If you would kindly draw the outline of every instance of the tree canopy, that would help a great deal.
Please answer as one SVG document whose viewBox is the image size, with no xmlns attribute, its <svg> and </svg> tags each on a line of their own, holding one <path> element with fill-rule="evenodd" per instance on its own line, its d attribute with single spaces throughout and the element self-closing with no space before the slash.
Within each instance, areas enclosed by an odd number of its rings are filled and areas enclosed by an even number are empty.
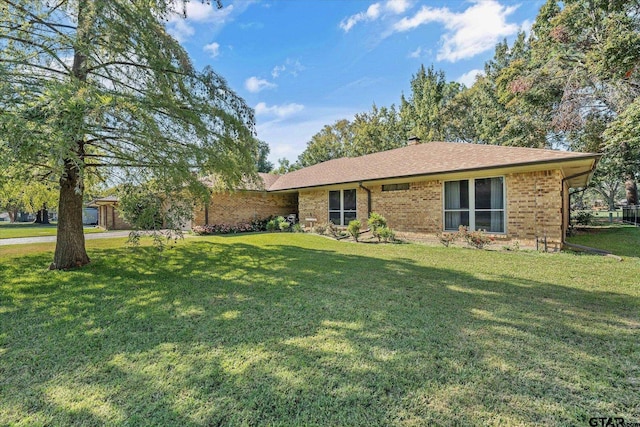
<svg viewBox="0 0 640 427">
<path fill-rule="evenodd" d="M 167 32 L 162 20 L 183 12 L 184 2 L 161 0 L 138 2 L 115 0 L 61 0 L 56 2 L 40 0 L 1 0 L 0 5 L 0 110 L 0 162 L 28 165 L 48 171 L 59 179 L 60 191 L 58 237 L 52 268 L 70 268 L 88 263 L 82 231 L 82 198 L 85 178 L 97 170 L 109 177 L 154 177 L 168 187 L 199 188 L 198 174 L 216 173 L 224 183 L 231 185 L 254 173 L 259 144 L 254 137 L 253 111 L 228 86 L 225 80 L 210 68 L 199 71 L 194 68 L 186 52 Z"/>
</svg>

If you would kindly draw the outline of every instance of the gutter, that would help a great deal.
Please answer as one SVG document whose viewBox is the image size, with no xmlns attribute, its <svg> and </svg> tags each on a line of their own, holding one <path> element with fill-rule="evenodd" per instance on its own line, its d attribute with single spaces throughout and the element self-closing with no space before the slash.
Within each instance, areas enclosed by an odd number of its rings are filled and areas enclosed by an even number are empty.
<svg viewBox="0 0 640 427">
<path fill-rule="evenodd" d="M 368 217 L 371 215 L 372 211 L 372 205 L 371 190 L 363 186 L 363 182 L 361 181 L 357 184 L 359 184 L 359 188 L 360 188 L 364 189 L 367 193 L 367 199 L 368 213 Z"/>
</svg>

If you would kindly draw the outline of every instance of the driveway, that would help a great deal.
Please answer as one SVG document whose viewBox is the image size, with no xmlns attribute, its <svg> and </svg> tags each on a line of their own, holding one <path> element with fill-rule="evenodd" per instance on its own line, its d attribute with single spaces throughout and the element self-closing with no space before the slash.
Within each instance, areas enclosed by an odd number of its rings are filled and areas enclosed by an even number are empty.
<svg viewBox="0 0 640 427">
<path fill-rule="evenodd" d="M 56 236 L 42 236 L 40 237 L 10 238 L 6 239 L 0 239 L 0 245 L 9 245 L 24 244 L 37 243 L 56 242 Z M 87 240 L 108 238 L 123 237 L 127 237 L 131 231 L 121 230 L 123 231 L 110 231 L 102 233 L 97 233 L 85 234 L 85 239 Z"/>
</svg>

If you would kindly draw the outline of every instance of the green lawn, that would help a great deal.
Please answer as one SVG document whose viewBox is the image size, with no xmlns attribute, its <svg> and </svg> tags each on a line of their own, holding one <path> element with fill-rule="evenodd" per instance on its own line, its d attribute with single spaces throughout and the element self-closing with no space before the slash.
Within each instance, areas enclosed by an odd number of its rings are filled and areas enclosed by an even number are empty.
<svg viewBox="0 0 640 427">
<path fill-rule="evenodd" d="M 578 229 L 575 235 L 567 239 L 568 242 L 605 250 L 617 255 L 628 257 L 640 257 L 640 228 L 632 225 L 614 225 L 614 226 L 602 228 L 595 227 Z"/>
<path fill-rule="evenodd" d="M 53 245 L 0 246 L 0 425 L 178 425 L 183 426 L 228 425 L 454 425 L 588 425 L 591 417 L 624 417 L 627 422 L 640 422 L 640 305 L 640 258 L 628 257 L 622 263 L 610 258 L 586 255 L 487 251 L 406 244 L 396 245 L 353 244 L 302 234 L 256 234 L 221 237 L 194 237 L 161 254 L 149 246 L 133 251 L 122 246 L 124 239 L 87 241 L 93 263 L 77 272 L 46 272 Z"/>
<path fill-rule="evenodd" d="M 0 239 L 28 237 L 53 236 L 57 234 L 57 226 L 54 224 L 46 225 L 30 223 L 8 223 L 0 222 Z M 84 226 L 84 234 L 104 232 L 104 229 L 92 226 Z"/>
</svg>

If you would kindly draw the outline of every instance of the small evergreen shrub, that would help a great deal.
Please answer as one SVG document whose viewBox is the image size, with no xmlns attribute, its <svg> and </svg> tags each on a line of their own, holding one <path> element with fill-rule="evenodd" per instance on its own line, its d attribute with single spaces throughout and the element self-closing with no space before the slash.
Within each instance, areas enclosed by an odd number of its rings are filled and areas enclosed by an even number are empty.
<svg viewBox="0 0 640 427">
<path fill-rule="evenodd" d="M 286 221 L 281 221 L 283 222 L 279 222 L 278 226 L 280 231 L 290 231 L 291 225 L 290 223 Z"/>
<path fill-rule="evenodd" d="M 381 215 L 372 211 L 368 219 L 368 224 L 374 237 L 377 237 L 379 242 L 382 239 L 378 232 L 380 229 L 387 226 L 387 220 Z"/>
<path fill-rule="evenodd" d="M 291 231 L 293 231 L 295 233 L 302 233 L 305 231 L 300 223 L 296 223 L 292 226 Z"/>
<path fill-rule="evenodd" d="M 349 222 L 347 229 L 348 232 L 354 239 L 357 243 L 359 234 L 362 225 L 360 221 L 356 219 Z"/>
<path fill-rule="evenodd" d="M 395 232 L 391 229 L 385 226 L 378 229 L 378 233 L 379 239 L 382 239 L 382 241 L 387 242 L 391 242 L 395 241 Z"/>
</svg>

